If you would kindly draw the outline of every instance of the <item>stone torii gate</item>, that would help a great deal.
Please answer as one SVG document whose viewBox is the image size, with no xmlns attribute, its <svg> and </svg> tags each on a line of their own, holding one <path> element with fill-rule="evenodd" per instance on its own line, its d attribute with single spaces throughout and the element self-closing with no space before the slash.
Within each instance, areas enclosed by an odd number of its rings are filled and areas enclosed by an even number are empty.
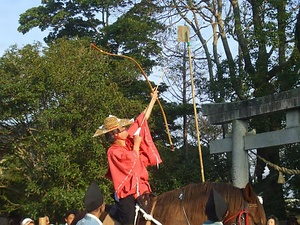
<svg viewBox="0 0 300 225">
<path fill-rule="evenodd" d="M 210 124 L 217 125 L 228 123 L 232 123 L 232 134 L 226 134 L 224 139 L 215 140 L 210 142 L 210 153 L 232 152 L 232 181 L 234 186 L 241 188 L 245 187 L 249 180 L 249 161 L 247 151 L 248 150 L 281 145 L 300 142 L 300 88 L 254 99 L 230 103 L 210 104 L 203 104 L 202 109 L 203 115 L 208 117 Z M 258 115 L 269 114 L 280 111 L 284 111 L 286 114 L 286 126 L 284 129 L 262 133 L 256 133 L 256 131 L 252 131 L 248 132 L 248 121 L 250 118 Z"/>
</svg>

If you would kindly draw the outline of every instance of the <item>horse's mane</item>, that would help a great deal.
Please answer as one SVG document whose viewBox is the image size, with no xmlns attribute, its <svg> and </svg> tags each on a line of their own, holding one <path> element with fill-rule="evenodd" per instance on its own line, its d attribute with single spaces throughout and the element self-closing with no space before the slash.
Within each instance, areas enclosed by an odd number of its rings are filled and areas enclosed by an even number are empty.
<svg viewBox="0 0 300 225">
<path fill-rule="evenodd" d="M 186 216 L 191 222 L 198 220 L 196 224 L 202 224 L 207 215 L 204 215 L 205 210 L 205 206 L 210 192 L 212 188 L 213 188 L 222 195 L 228 204 L 228 208 L 229 212 L 234 213 L 239 209 L 240 210 L 244 203 L 244 199 L 242 189 L 233 186 L 225 183 L 205 182 L 206 183 L 194 184 L 190 184 L 182 188 L 170 191 L 157 196 L 154 217 L 163 218 L 162 214 L 163 215 L 177 215 L 179 218 L 184 218 Z M 203 221 L 198 221 L 199 217 L 203 219 Z M 163 223 L 165 221 L 159 221 Z"/>
</svg>

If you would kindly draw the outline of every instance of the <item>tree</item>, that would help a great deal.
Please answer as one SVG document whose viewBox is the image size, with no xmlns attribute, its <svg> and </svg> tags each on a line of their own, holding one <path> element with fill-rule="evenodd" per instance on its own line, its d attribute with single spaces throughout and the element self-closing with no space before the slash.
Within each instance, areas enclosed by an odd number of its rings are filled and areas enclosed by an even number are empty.
<svg viewBox="0 0 300 225">
<path fill-rule="evenodd" d="M 207 74 L 209 89 L 207 93 L 209 100 L 216 103 L 230 101 L 238 101 L 266 95 L 298 87 L 299 83 L 299 51 L 296 45 L 296 38 L 294 34 L 297 19 L 298 5 L 293 1 L 240 1 L 232 0 L 226 4 L 222 1 L 173 1 L 156 1 L 167 9 L 161 15 L 162 20 L 168 17 L 169 27 L 185 22 L 191 29 L 191 45 L 194 50 L 202 48 L 202 52 L 195 52 L 194 61 L 205 62 L 207 66 L 201 70 Z M 261 176 L 263 171 L 259 167 L 263 169 L 265 164 L 258 161 L 256 173 L 254 176 L 258 176 L 257 191 L 261 187 L 264 194 L 265 205 L 267 213 L 274 209 L 273 213 L 283 220 L 286 216 L 283 201 L 283 194 L 281 184 L 276 184 L 278 192 L 274 193 L 269 192 L 271 183 L 265 186 L 260 186 L 262 182 Z M 271 131 L 282 128 L 283 115 L 279 114 L 273 116 L 254 118 L 250 124 L 250 129 L 255 128 L 259 132 Z M 258 154 L 266 156 L 268 160 L 273 159 L 275 163 L 279 163 L 279 148 L 275 149 L 259 149 Z M 277 171 L 271 171 L 269 178 L 274 176 Z M 282 207 L 272 208 L 273 204 Z"/>
<path fill-rule="evenodd" d="M 24 34 L 37 27 L 43 31 L 48 29 L 51 33 L 44 39 L 47 44 L 60 38 L 69 38 L 84 37 L 108 50 L 113 53 L 129 55 L 137 59 L 144 69 L 149 73 L 156 62 L 151 57 L 156 57 L 161 51 L 159 44 L 155 39 L 155 35 L 164 29 L 163 24 L 156 21 L 154 17 L 155 12 L 161 10 L 150 1 L 143 0 L 136 3 L 129 1 L 118 1 L 112 0 L 108 1 L 96 0 L 75 1 L 54 0 L 50 1 L 42 1 L 41 6 L 31 8 L 20 15 L 18 31 Z"/>
<path fill-rule="evenodd" d="M 1 74 L 0 89 L 0 143 L 5 152 L 1 161 L 0 193 L 1 212 L 4 213 L 16 211 L 22 215 L 27 215 L 34 218 L 44 214 L 51 215 L 51 221 L 59 221 L 62 217 L 62 213 L 70 208 L 81 208 L 83 196 L 87 187 L 92 180 L 96 180 L 99 184 L 108 201 L 112 189 L 109 181 L 104 178 L 107 166 L 106 152 L 102 143 L 92 139 L 93 134 L 105 117 L 110 114 L 115 114 L 121 117 L 131 117 L 138 114 L 145 107 L 136 96 L 145 95 L 145 88 L 140 95 L 136 93 L 129 98 L 125 97 L 120 87 L 125 89 L 131 85 L 130 80 L 135 80 L 139 75 L 135 67 L 128 67 L 127 62 L 111 60 L 107 57 L 91 50 L 88 40 L 65 40 L 61 39 L 47 48 L 43 48 L 39 45 L 28 45 L 21 49 L 13 47 L 0 59 L 0 68 Z"/>
<path fill-rule="evenodd" d="M 45 39 L 45 41 L 49 43 L 53 40 L 63 37 L 88 37 L 95 39 L 98 35 L 99 29 L 100 29 L 109 25 L 110 18 L 114 9 L 120 6 L 121 9 L 128 6 L 124 1 L 116 1 L 112 0 L 108 1 L 97 0 L 85 1 L 73 1 L 53 0 L 51 1 L 41 1 L 41 6 L 30 8 L 20 15 L 18 31 L 22 32 L 23 34 L 29 32 L 32 28 L 37 27 L 43 31 L 48 29 L 51 31 Z"/>
</svg>

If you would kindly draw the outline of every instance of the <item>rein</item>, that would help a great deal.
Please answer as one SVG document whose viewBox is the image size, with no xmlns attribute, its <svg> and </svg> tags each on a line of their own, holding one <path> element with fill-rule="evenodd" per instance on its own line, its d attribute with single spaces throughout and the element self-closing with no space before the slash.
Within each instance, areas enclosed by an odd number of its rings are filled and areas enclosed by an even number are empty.
<svg viewBox="0 0 300 225">
<path fill-rule="evenodd" d="M 237 213 L 226 219 L 223 223 L 224 224 L 225 224 L 229 221 L 234 218 L 237 218 L 236 223 L 234 224 L 239 225 L 243 225 L 242 220 L 245 219 L 245 225 L 249 225 L 249 212 L 247 208 L 243 209 Z M 245 215 L 245 217 L 242 216 Z"/>
<path fill-rule="evenodd" d="M 233 224 L 240 225 L 249 225 L 249 214 L 251 217 L 251 215 L 248 209 L 249 208 L 257 207 L 257 204 L 247 204 L 247 207 L 243 208 L 242 210 L 235 214 L 225 220 L 224 221 L 223 223 L 224 225 L 231 220 L 231 219 L 236 218 L 236 223 Z M 244 219 L 244 224 L 243 222 Z"/>
<path fill-rule="evenodd" d="M 242 209 L 242 210 L 235 214 L 225 220 L 224 221 L 223 223 L 224 225 L 231 220 L 231 219 L 236 218 L 236 223 L 233 224 L 240 225 L 249 225 L 249 215 L 252 216 L 249 211 L 248 208 L 258 207 L 257 206 L 257 204 L 250 204 L 250 203 L 246 205 L 248 206 Z M 244 224 L 243 222 L 244 219 Z"/>
<path fill-rule="evenodd" d="M 137 224 L 137 216 L 139 212 L 139 210 L 142 214 L 142 215 L 146 221 L 151 221 L 157 225 L 162 225 L 159 221 L 154 218 L 153 217 L 151 214 L 149 214 L 144 210 L 137 204 L 136 205 L 136 211 L 135 209 L 136 214 L 134 224 L 135 225 Z"/>
</svg>

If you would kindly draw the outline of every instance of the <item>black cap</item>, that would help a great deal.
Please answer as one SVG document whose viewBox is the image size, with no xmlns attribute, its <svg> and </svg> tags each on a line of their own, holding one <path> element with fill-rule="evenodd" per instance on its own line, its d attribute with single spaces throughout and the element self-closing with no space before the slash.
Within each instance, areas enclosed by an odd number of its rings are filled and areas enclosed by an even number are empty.
<svg viewBox="0 0 300 225">
<path fill-rule="evenodd" d="M 95 210 L 100 207 L 103 203 L 103 196 L 99 187 L 97 183 L 93 181 L 90 185 L 84 197 L 84 204 L 87 211 L 87 212 L 91 212 Z"/>
<path fill-rule="evenodd" d="M 211 191 L 206 205 L 205 212 L 209 220 L 216 222 L 217 221 L 222 221 L 224 218 L 228 209 L 228 206 L 226 201 L 225 200 L 216 190 L 212 189 Z"/>
</svg>

